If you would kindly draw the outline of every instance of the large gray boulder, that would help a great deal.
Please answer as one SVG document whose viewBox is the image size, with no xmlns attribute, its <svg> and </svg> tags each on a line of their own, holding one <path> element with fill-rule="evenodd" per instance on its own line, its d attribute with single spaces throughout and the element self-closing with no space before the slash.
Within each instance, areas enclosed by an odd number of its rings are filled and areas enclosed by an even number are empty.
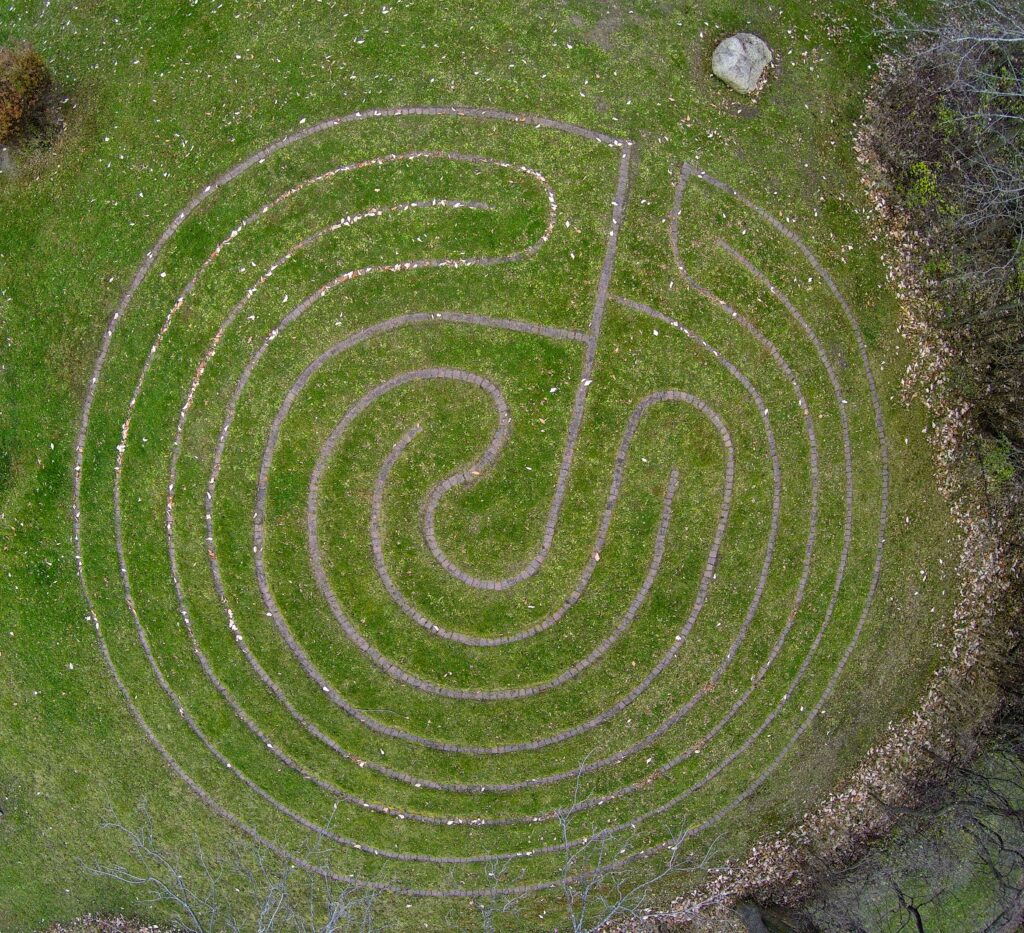
<svg viewBox="0 0 1024 933">
<path fill-rule="evenodd" d="M 738 33 L 723 40 L 716 48 L 712 57 L 712 71 L 716 76 L 735 90 L 745 93 L 753 93 L 758 89 L 766 68 L 772 62 L 772 50 L 761 38 L 749 33 Z"/>
</svg>

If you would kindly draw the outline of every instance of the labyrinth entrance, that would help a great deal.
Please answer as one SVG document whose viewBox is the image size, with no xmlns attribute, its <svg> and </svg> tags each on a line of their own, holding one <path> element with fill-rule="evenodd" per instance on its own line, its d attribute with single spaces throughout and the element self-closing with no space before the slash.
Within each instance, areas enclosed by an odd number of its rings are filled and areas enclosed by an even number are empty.
<svg viewBox="0 0 1024 933">
<path fill-rule="evenodd" d="M 699 839 L 768 784 L 795 746 L 814 741 L 812 727 L 856 646 L 878 583 L 888 496 L 887 455 L 879 401 L 856 315 L 817 258 L 773 211 L 688 165 L 661 174 L 663 207 L 631 197 L 643 158 L 633 143 L 559 122 L 492 111 L 415 108 L 360 113 L 306 127 L 256 153 L 196 193 L 146 255 L 107 329 L 84 406 L 75 467 L 74 533 L 79 572 L 101 646 L 136 721 L 175 773 L 222 818 L 313 871 L 398 891 L 433 895 L 554 886 L 573 852 L 614 841 L 613 863 L 629 863 Z M 620 268 L 640 248 L 646 260 Z"/>
</svg>

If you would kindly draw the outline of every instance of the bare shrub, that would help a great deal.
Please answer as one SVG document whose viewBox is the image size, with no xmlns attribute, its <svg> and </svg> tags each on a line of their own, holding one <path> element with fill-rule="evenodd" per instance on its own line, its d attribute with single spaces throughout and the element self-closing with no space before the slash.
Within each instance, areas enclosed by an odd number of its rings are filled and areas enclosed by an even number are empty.
<svg viewBox="0 0 1024 933">
<path fill-rule="evenodd" d="M 52 78 L 45 62 L 37 50 L 30 43 L 20 43 L 7 47 L 0 47 L 0 145 L 15 142 L 34 128 L 40 128 L 45 118 L 46 101 L 52 86 Z"/>
</svg>

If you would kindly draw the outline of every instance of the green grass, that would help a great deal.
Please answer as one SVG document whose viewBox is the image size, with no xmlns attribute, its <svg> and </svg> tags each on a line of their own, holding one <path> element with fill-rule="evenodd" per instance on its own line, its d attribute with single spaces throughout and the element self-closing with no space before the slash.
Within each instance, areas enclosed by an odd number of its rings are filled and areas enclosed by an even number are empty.
<svg viewBox="0 0 1024 933">
<path fill-rule="evenodd" d="M 176 563 L 197 642 L 223 685 L 274 745 L 330 787 L 407 813 L 466 819 L 545 814 L 573 802 L 573 779 L 508 793 L 453 794 L 428 782 L 488 785 L 565 772 L 636 743 L 707 683 L 743 624 L 765 561 L 774 486 L 763 406 L 774 434 L 782 479 L 774 560 L 748 634 L 715 688 L 647 748 L 581 779 L 580 800 L 643 780 L 657 766 L 684 756 L 663 778 L 574 818 L 573 836 L 635 820 L 617 844 L 633 855 L 726 808 L 779 755 L 822 695 L 856 631 L 872 577 L 880 515 L 882 453 L 856 337 L 831 293 L 791 242 L 741 203 L 693 179 L 683 198 L 680 252 L 690 274 L 749 318 L 789 361 L 811 413 L 820 461 L 816 544 L 802 603 L 780 652 L 737 715 L 705 745 L 703 738 L 747 689 L 783 631 L 800 582 L 810 521 L 810 440 L 788 376 L 749 332 L 683 282 L 670 250 L 668 217 L 680 163 L 696 164 L 766 209 L 802 237 L 834 277 L 862 328 L 889 438 L 890 500 L 882 578 L 856 647 L 823 710 L 758 790 L 686 846 L 698 855 L 714 836 L 717 857 L 740 856 L 759 835 L 787 828 L 848 772 L 888 723 L 911 710 L 934 666 L 955 588 L 953 527 L 934 485 L 927 413 L 898 401 L 907 356 L 862 197 L 850 143 L 875 49 L 863 5 L 716 3 L 670 10 L 649 3 L 606 16 L 593 4 L 334 6 L 51 3 L 13 3 L 0 14 L 0 39 L 29 38 L 43 50 L 70 99 L 67 128 L 53 150 L 28 154 L 0 185 L 0 559 L 2 707 L 0 929 L 22 930 L 89 911 L 134 909 L 133 893 L 87 873 L 78 860 L 114 862 L 119 840 L 99 828 L 108 805 L 125 814 L 146 798 L 159 837 L 189 860 L 196 835 L 212 846 L 237 835 L 176 778 L 132 719 L 103 659 L 77 579 L 71 521 L 75 440 L 88 382 L 108 320 L 148 249 L 194 194 L 250 154 L 299 127 L 366 108 L 458 104 L 554 117 L 636 142 L 631 185 L 610 291 L 680 319 L 751 380 L 753 395 L 696 342 L 618 302 L 608 302 L 578 448 L 548 560 L 535 576 L 505 593 L 468 589 L 441 569 L 423 540 L 421 506 L 435 484 L 483 454 L 498 423 L 489 395 L 463 382 L 411 383 L 388 394 L 355 420 L 327 465 L 318 505 L 326 575 L 353 624 L 375 648 L 418 679 L 458 689 L 509 689 L 545 682 L 586 656 L 613 630 L 646 576 L 671 470 L 680 475 L 661 571 L 627 632 L 591 667 L 563 686 L 518 700 L 474 702 L 438 696 L 392 680 L 346 639 L 315 582 L 306 548 L 306 487 L 320 447 L 347 409 L 372 387 L 406 371 L 439 366 L 477 373 L 501 387 L 512 415 L 509 442 L 491 471 L 440 503 L 436 534 L 454 562 L 477 576 L 507 576 L 532 556 L 543 533 L 584 353 L 580 343 L 474 325 L 431 322 L 380 334 L 323 365 L 284 419 L 267 487 L 267 583 L 295 636 L 329 685 L 385 727 L 464 747 L 521 743 L 586 722 L 625 695 L 672 645 L 694 602 L 724 493 L 725 453 L 714 425 L 686 403 L 660 402 L 641 421 L 629 451 L 620 497 L 590 586 L 564 620 L 538 636 L 497 648 L 443 642 L 403 616 L 377 578 L 367 532 L 378 470 L 410 425 L 424 428 L 397 462 L 383 494 L 383 555 L 409 602 L 453 631 L 484 638 L 529 629 L 562 602 L 589 560 L 628 414 L 648 393 L 675 388 L 707 400 L 730 430 L 736 457 L 732 510 L 706 603 L 680 653 L 628 709 L 582 735 L 535 750 L 493 755 L 446 752 L 372 731 L 329 701 L 283 644 L 257 587 L 251 525 L 266 433 L 285 393 L 317 354 L 367 325 L 414 311 L 464 313 L 584 331 L 589 326 L 616 184 L 618 150 L 580 137 L 498 121 L 412 116 L 347 123 L 280 150 L 210 196 L 170 240 L 133 299 L 98 381 L 83 460 L 81 510 L 84 573 L 112 659 L 142 717 L 185 772 L 242 822 L 298 855 L 310 852 L 310 835 L 238 780 L 239 771 L 307 821 L 325 822 L 335 798 L 269 753 L 205 678 L 180 617 L 164 527 L 170 452 L 190 381 L 227 312 L 298 240 L 344 216 L 391 204 L 442 198 L 486 202 L 490 210 L 425 208 L 361 220 L 297 251 L 256 291 L 203 373 L 181 441 L 174 505 Z M 341 756 L 298 725 L 238 651 L 210 572 L 203 501 L 226 405 L 249 358 L 295 302 L 344 270 L 416 259 L 508 254 L 526 247 L 545 231 L 548 201 L 536 180 L 513 169 L 433 158 L 366 167 L 304 188 L 237 235 L 184 303 L 152 361 L 125 448 L 120 518 L 133 595 L 160 671 L 231 770 L 209 755 L 155 681 L 125 604 L 113 531 L 113 482 L 122 422 L 143 364 L 169 307 L 215 246 L 249 214 L 295 184 L 339 165 L 412 150 L 465 152 L 543 172 L 559 198 L 555 232 L 535 257 L 508 265 L 371 274 L 332 291 L 271 342 L 239 400 L 218 480 L 213 534 L 226 596 L 251 651 L 300 713 L 353 756 L 424 778 L 420 788 Z M 364 846 L 321 845 L 317 865 L 362 879 L 433 889 L 487 886 L 486 864 L 393 863 L 364 848 L 438 856 L 523 852 L 558 843 L 556 821 L 475 827 L 402 820 L 342 800 L 330 828 Z M 759 102 L 741 104 L 706 72 L 717 39 L 747 25 L 769 39 L 782 63 Z M 474 906 L 386 896 L 378 907 L 384 928 L 474 927 Z M 790 688 L 825 618 L 843 548 L 845 473 L 840 405 L 848 418 L 854 481 L 849 559 L 830 623 L 798 686 Z M 721 236 L 779 285 L 817 335 L 842 388 L 839 402 L 815 347 L 769 290 L 715 246 Z M 543 852 L 512 861 L 513 884 L 557 879 L 564 856 Z M 517 929 L 557 925 L 557 891 L 527 899 Z M 701 778 L 736 752 L 778 706 L 777 719 L 711 781 Z M 638 876 L 660 864 L 657 853 L 628 866 Z"/>
</svg>

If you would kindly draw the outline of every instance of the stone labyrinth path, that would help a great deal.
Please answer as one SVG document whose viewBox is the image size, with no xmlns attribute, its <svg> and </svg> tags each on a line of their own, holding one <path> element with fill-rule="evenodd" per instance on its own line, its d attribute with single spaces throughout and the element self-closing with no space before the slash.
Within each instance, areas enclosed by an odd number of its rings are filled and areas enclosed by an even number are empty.
<svg viewBox="0 0 1024 933">
<path fill-rule="evenodd" d="M 494 111 L 413 108 L 359 113 L 305 127 L 256 153 L 197 192 L 149 250 L 107 328 L 83 409 L 75 469 L 74 538 L 81 581 L 104 654 L 139 726 L 179 778 L 223 819 L 314 872 L 403 893 L 437 895 L 554 886 L 568 859 L 585 875 L 587 847 L 615 843 L 606 861 L 627 863 L 694 839 L 749 803 L 808 733 L 855 648 L 879 580 L 888 496 L 887 454 L 879 399 L 855 313 L 810 249 L 770 211 L 691 167 L 650 170 L 630 142 L 555 121 Z"/>
</svg>

